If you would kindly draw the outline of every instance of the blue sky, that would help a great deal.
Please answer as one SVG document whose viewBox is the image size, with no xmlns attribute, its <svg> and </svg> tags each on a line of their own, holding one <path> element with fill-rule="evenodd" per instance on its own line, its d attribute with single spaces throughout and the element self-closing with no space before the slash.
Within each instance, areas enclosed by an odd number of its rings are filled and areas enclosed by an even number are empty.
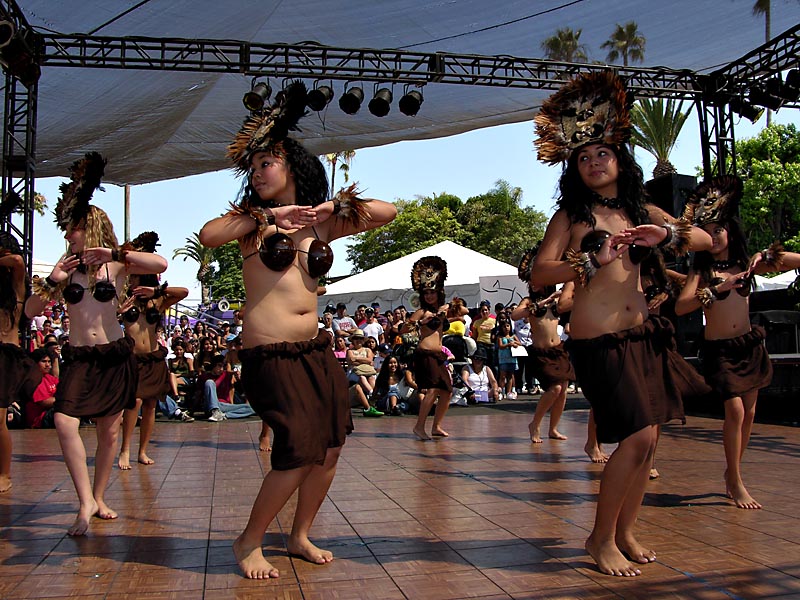
<svg viewBox="0 0 800 600">
<path fill-rule="evenodd" d="M 523 189 L 523 205 L 531 206 L 551 216 L 559 168 L 545 166 L 537 161 L 533 145 L 533 126 L 531 122 L 489 128 L 433 140 L 401 142 L 381 147 L 358 150 L 351 166 L 351 181 L 357 181 L 365 196 L 390 201 L 447 193 L 466 198 L 489 191 L 499 178 Z M 200 291 L 195 278 L 196 266 L 192 261 L 172 260 L 173 250 L 184 245 L 186 237 L 199 230 L 205 222 L 225 211 L 229 201 L 234 200 L 241 184 L 230 171 L 219 172 L 131 187 L 131 238 L 146 230 L 154 230 L 160 233 L 161 245 L 159 251 L 171 262 L 164 278 L 171 284 L 190 288 L 190 299 L 199 299 Z M 53 222 L 52 213 L 36 219 L 34 226 L 34 256 L 37 261 L 54 263 L 65 250 L 63 235 Z M 670 158 L 680 173 L 693 174 L 702 161 L 696 115 L 693 111 Z M 105 192 L 96 192 L 93 201 L 110 215 L 119 239 L 123 239 L 124 189 L 108 184 Z M 36 190 L 46 196 L 51 211 L 59 197 L 58 188 L 63 179 L 47 178 L 36 181 Z M 336 257 L 331 273 L 335 276 L 349 274 L 352 266 L 346 261 L 346 239 L 335 242 L 333 246 Z M 736 139 L 755 136 L 766 124 L 763 117 L 755 126 L 744 118 L 736 124 Z M 656 161 L 647 153 L 637 148 L 637 158 L 648 179 Z M 772 115 L 774 122 L 785 123 L 796 121 L 796 112 L 787 109 Z M 337 186 L 343 184 L 342 175 L 337 173 Z"/>
</svg>

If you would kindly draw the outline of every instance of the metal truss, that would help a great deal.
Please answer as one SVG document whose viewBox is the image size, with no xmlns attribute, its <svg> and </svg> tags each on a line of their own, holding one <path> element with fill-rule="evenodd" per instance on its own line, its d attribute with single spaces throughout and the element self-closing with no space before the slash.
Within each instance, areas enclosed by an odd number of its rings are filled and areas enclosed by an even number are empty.
<svg viewBox="0 0 800 600">
<path fill-rule="evenodd" d="M 698 102 L 697 108 L 701 138 L 707 141 L 701 145 L 703 158 L 704 178 L 708 179 L 714 175 L 736 174 L 736 160 L 733 118 L 730 108 L 726 103 L 716 104 L 705 102 Z"/>
</svg>

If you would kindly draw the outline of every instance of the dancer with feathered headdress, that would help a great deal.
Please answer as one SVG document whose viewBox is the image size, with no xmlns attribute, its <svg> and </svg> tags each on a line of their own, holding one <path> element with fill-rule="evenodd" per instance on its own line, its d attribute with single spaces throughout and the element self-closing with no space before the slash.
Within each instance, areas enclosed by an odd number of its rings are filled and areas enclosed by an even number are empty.
<svg viewBox="0 0 800 600">
<path fill-rule="evenodd" d="M 277 96 L 274 105 L 248 118 L 227 152 L 237 172 L 245 176 L 244 194 L 228 213 L 207 223 L 200 232 L 201 243 L 214 248 L 236 239 L 243 254 L 243 274 L 248 304 L 242 336 L 244 348 L 240 353 L 243 389 L 252 407 L 274 432 L 270 469 L 255 500 L 247 526 L 234 543 L 234 555 L 246 578 L 262 579 L 280 576 L 276 568 L 266 561 L 260 548 L 264 532 L 295 491 L 299 492 L 292 529 L 287 542 L 288 551 L 318 565 L 332 561 L 332 553 L 311 543 L 309 530 L 335 474 L 337 461 L 347 434 L 352 430 L 347 379 L 332 351 L 330 336 L 317 326 L 317 282 L 331 267 L 333 256 L 330 241 L 384 225 L 397 215 L 394 205 L 380 201 L 359 199 L 354 185 L 328 200 L 328 182 L 321 161 L 288 135 L 306 111 L 306 87 L 295 81 Z"/>
<path fill-rule="evenodd" d="M 61 185 L 61 196 L 56 207 L 56 220 L 68 243 L 68 251 L 59 260 L 48 277 L 34 281 L 34 294 L 26 302 L 26 313 L 30 316 L 41 313 L 49 301 L 63 297 L 67 303 L 71 324 L 70 343 L 63 350 L 64 361 L 55 395 L 55 423 L 64 458 L 76 489 L 80 505 L 75 522 L 68 530 L 69 535 L 84 535 L 93 516 L 105 519 L 116 519 L 118 514 L 106 504 L 104 494 L 111 474 L 123 410 L 134 406 L 137 381 L 137 373 L 132 340 L 123 334 L 117 318 L 118 294 L 129 274 L 150 274 L 163 272 L 168 264 L 163 258 L 150 253 L 120 248 L 107 214 L 100 208 L 90 204 L 93 192 L 99 188 L 106 162 L 98 153 L 91 152 L 72 164 L 70 182 Z M 84 444 L 79 432 L 81 418 L 92 418 L 96 424 L 97 446 L 94 483 L 90 479 Z"/>
<path fill-rule="evenodd" d="M 676 313 L 680 315 L 702 308 L 705 318 L 702 346 L 702 371 L 718 398 L 724 402 L 723 441 L 726 461 L 725 482 L 727 494 L 740 509 L 759 509 L 762 505 L 752 497 L 744 485 L 741 472 L 741 461 L 750 437 L 759 389 L 769 386 L 772 376 L 772 365 L 766 349 L 764 328 L 750 324 L 749 296 L 753 288 L 753 278 L 757 274 L 790 270 L 800 267 L 800 255 L 785 251 L 778 242 L 749 258 L 746 240 L 738 218 L 739 206 L 743 191 L 743 181 L 736 176 L 726 175 L 713 178 L 700 184 L 688 198 L 685 215 L 711 236 L 713 244 L 709 251 L 698 252 L 676 305 Z"/>
<path fill-rule="evenodd" d="M 692 243 L 694 250 L 710 247 L 709 235 L 645 202 L 642 172 L 627 148 L 630 132 L 629 95 L 621 78 L 607 70 L 577 76 L 544 103 L 535 120 L 540 160 L 553 164 L 566 162 L 560 181 L 559 208 L 549 224 L 531 271 L 531 284 L 539 289 L 576 279 L 574 302 L 571 313 L 569 349 L 582 390 L 594 409 L 599 443 L 620 443 L 604 467 L 594 527 L 585 547 L 603 573 L 624 576 L 640 575 L 638 565 L 655 561 L 655 552 L 638 541 L 633 531 L 648 479 L 659 424 L 683 418 L 682 395 L 707 388 L 700 377 L 676 352 L 670 322 L 650 313 L 640 286 L 640 263 L 655 245 L 680 254 Z"/>
</svg>

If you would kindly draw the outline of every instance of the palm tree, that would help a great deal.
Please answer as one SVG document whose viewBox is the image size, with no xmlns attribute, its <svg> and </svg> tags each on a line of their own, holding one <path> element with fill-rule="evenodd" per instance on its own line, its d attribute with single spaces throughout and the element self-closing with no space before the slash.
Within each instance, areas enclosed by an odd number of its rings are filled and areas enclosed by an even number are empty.
<svg viewBox="0 0 800 600">
<path fill-rule="evenodd" d="M 201 301 L 203 305 L 208 305 L 210 301 L 210 290 L 208 285 L 205 280 L 211 269 L 211 265 L 214 261 L 213 249 L 202 245 L 199 239 L 199 233 L 193 233 L 192 237 L 186 238 L 186 246 L 174 250 L 173 259 L 182 256 L 184 261 L 188 258 L 198 263 L 199 267 L 196 276 L 201 285 Z"/>
<path fill-rule="evenodd" d="M 345 183 L 349 182 L 349 173 L 350 167 L 355 155 L 356 150 L 344 150 L 339 152 L 326 154 L 323 159 L 331 166 L 330 181 L 330 195 L 332 196 L 336 193 L 335 182 L 336 169 L 338 163 L 339 169 L 343 173 Z"/>
<path fill-rule="evenodd" d="M 603 43 L 600 47 L 608 50 L 607 61 L 613 63 L 622 57 L 623 65 L 627 67 L 630 61 L 640 63 L 644 61 L 644 55 L 646 40 L 638 31 L 638 26 L 633 20 L 623 25 L 617 24 L 615 30 L 609 40 Z"/>
<path fill-rule="evenodd" d="M 677 102 L 673 99 L 664 100 L 660 98 L 655 100 L 649 99 L 641 99 L 634 106 L 631 112 L 631 119 L 634 125 L 632 136 L 632 143 L 651 153 L 657 160 L 653 173 L 654 178 L 667 174 L 678 172 L 668 159 L 683 126 L 690 113 L 682 111 L 683 102 Z"/>
<path fill-rule="evenodd" d="M 586 52 L 586 46 L 580 43 L 580 38 L 582 30 L 575 31 L 568 27 L 557 29 L 555 35 L 547 38 L 541 43 L 541 48 L 547 59 L 568 62 L 588 62 L 588 56 Z"/>
</svg>

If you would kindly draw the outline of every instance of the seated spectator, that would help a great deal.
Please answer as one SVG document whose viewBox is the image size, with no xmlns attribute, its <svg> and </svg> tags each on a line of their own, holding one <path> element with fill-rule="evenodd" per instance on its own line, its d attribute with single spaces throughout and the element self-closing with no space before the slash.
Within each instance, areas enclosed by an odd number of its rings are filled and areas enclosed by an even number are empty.
<svg viewBox="0 0 800 600">
<path fill-rule="evenodd" d="M 332 326 L 333 318 L 333 314 L 328 311 L 329 306 L 322 315 L 320 319 L 320 328 L 326 331 L 330 334 L 332 343 L 336 336 Z"/>
<path fill-rule="evenodd" d="M 374 356 L 372 351 L 368 348 L 364 346 L 365 337 L 362 331 L 358 330 L 351 333 L 350 338 L 351 346 L 347 353 L 347 361 L 349 365 L 349 380 L 353 383 L 359 383 L 363 388 L 367 396 L 372 394 L 377 373 L 373 365 Z"/>
<path fill-rule="evenodd" d="M 384 329 L 377 320 L 375 311 L 371 308 L 365 308 L 365 323 L 359 326 L 362 330 L 367 338 L 374 338 L 377 343 L 384 343 Z"/>
<path fill-rule="evenodd" d="M 354 331 L 358 329 L 356 322 L 351 317 L 347 315 L 347 308 L 345 304 L 340 302 L 336 307 L 336 316 L 333 317 L 332 322 L 333 329 L 337 337 L 347 337 Z"/>
<path fill-rule="evenodd" d="M 234 385 L 238 379 L 238 375 L 230 371 L 226 371 L 224 357 L 216 354 L 211 360 L 211 369 L 200 377 L 199 382 L 203 393 L 205 413 L 209 415 L 208 420 L 214 422 L 219 422 L 231 418 L 240 418 L 252 416 L 256 414 L 250 405 L 246 403 L 234 404 Z"/>
<path fill-rule="evenodd" d="M 376 380 L 375 389 L 373 393 L 372 400 L 378 410 L 394 416 L 402 415 L 404 411 L 401 406 L 416 391 L 416 384 L 410 371 L 404 369 L 396 357 L 389 357 L 384 362 L 380 372 Z"/>
<path fill-rule="evenodd" d="M 227 346 L 227 350 L 225 353 L 225 369 L 240 374 L 241 372 L 241 362 L 239 358 L 239 352 L 242 348 L 242 341 L 240 336 L 229 333 L 226 339 Z"/>
<path fill-rule="evenodd" d="M 172 396 L 176 399 L 190 395 L 195 375 L 194 370 L 194 366 L 192 358 L 187 356 L 185 343 L 181 340 L 175 340 L 173 343 L 174 358 L 169 358 L 168 363 Z"/>
<path fill-rule="evenodd" d="M 498 385 L 491 368 L 486 365 L 486 354 L 483 348 L 479 347 L 471 357 L 472 363 L 465 365 L 462 371 L 461 376 L 474 393 L 476 402 L 496 402 L 499 397 L 499 390 Z"/>
<path fill-rule="evenodd" d="M 342 337 L 336 337 L 334 340 L 334 354 L 346 372 L 349 369 L 347 361 L 347 352 L 348 348 L 346 338 Z"/>
<path fill-rule="evenodd" d="M 379 374 L 383 364 L 387 358 L 391 355 L 392 349 L 389 344 L 384 343 L 378 346 L 375 352 L 375 356 L 373 361 L 373 365 Z"/>
<path fill-rule="evenodd" d="M 217 354 L 214 342 L 210 337 L 204 337 L 199 340 L 199 351 L 195 353 L 193 362 L 195 373 L 199 376 L 206 372 L 210 371 L 212 358 Z"/>
<path fill-rule="evenodd" d="M 42 376 L 41 381 L 34 391 L 31 398 L 25 405 L 25 425 L 30 428 L 55 428 L 54 415 L 55 393 L 58 382 L 58 378 L 51 374 L 53 362 L 50 356 L 43 347 L 32 352 L 32 358 L 37 364 Z"/>
</svg>

